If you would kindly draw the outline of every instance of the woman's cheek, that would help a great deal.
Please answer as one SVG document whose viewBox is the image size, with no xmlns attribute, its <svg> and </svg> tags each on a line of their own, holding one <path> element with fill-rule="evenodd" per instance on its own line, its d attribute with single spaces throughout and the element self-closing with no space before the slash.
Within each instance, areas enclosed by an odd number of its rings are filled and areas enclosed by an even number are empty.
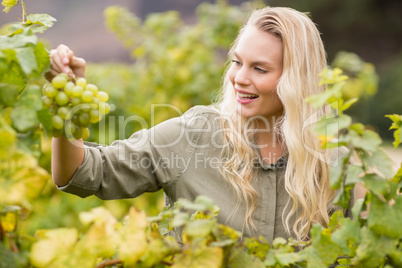
<svg viewBox="0 0 402 268">
<path fill-rule="evenodd" d="M 231 66 L 228 71 L 228 76 L 231 83 L 234 84 L 234 80 L 236 75 L 236 71 L 234 70 L 233 66 Z"/>
</svg>

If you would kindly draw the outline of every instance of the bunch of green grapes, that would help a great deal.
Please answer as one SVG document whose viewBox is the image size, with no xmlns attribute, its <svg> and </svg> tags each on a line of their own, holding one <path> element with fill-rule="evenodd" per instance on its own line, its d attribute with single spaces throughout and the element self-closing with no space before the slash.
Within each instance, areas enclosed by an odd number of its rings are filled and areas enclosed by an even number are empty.
<svg viewBox="0 0 402 268">
<path fill-rule="evenodd" d="M 86 78 L 70 78 L 67 74 L 61 73 L 52 79 L 51 83 L 46 83 L 43 88 L 43 95 L 42 99 L 45 105 L 50 109 L 52 116 L 53 136 L 56 137 L 63 135 L 69 139 L 86 139 L 90 135 L 89 128 L 90 124 L 99 122 L 102 118 L 102 115 L 109 113 L 110 107 L 107 102 L 109 98 L 107 92 L 99 91 L 96 85 L 87 83 Z"/>
</svg>

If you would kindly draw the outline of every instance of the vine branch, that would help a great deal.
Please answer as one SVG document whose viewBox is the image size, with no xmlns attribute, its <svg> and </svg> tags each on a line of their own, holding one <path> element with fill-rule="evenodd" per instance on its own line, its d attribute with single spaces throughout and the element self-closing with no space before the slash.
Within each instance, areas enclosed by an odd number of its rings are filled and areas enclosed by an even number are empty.
<svg viewBox="0 0 402 268">
<path fill-rule="evenodd" d="M 109 260 L 102 263 L 96 266 L 95 268 L 105 268 L 105 267 L 121 263 L 123 262 L 119 259 L 115 259 L 113 260 Z"/>
</svg>

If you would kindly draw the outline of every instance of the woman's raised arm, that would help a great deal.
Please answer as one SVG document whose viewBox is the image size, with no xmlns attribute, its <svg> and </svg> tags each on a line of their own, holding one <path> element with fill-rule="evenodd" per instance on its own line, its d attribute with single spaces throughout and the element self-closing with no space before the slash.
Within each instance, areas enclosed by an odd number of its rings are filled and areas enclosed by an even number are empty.
<svg viewBox="0 0 402 268">
<path fill-rule="evenodd" d="M 84 148 L 82 139 L 70 141 L 66 139 L 62 134 L 61 137 L 53 138 L 52 143 L 52 177 L 55 184 L 61 186 L 68 184 L 78 167 L 82 164 L 84 156 Z M 77 77 L 85 77 L 85 69 L 86 63 L 84 59 L 76 57 L 71 49 L 64 45 L 59 45 L 57 48 L 50 51 L 50 55 L 51 65 L 50 70 L 46 75 L 46 77 L 49 81 L 59 73 L 65 73 L 71 76 L 75 75 Z"/>
</svg>

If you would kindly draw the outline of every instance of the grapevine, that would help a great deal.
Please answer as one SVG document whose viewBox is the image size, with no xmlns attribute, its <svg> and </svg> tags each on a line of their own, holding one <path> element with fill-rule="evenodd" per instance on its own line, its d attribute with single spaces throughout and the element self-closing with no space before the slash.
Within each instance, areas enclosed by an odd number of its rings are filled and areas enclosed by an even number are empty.
<svg viewBox="0 0 402 268">
<path fill-rule="evenodd" d="M 109 98 L 108 94 L 104 91 L 100 91 L 96 85 L 88 83 L 84 77 L 70 77 L 64 73 L 60 73 L 52 79 L 52 81 L 45 84 L 42 90 L 43 95 L 42 99 L 44 104 L 48 107 L 52 115 L 52 136 L 57 137 L 63 135 L 69 139 L 87 139 L 90 134 L 89 128 L 90 124 L 99 122 L 102 118 L 102 116 L 110 112 L 110 106 L 107 102 Z"/>
</svg>

